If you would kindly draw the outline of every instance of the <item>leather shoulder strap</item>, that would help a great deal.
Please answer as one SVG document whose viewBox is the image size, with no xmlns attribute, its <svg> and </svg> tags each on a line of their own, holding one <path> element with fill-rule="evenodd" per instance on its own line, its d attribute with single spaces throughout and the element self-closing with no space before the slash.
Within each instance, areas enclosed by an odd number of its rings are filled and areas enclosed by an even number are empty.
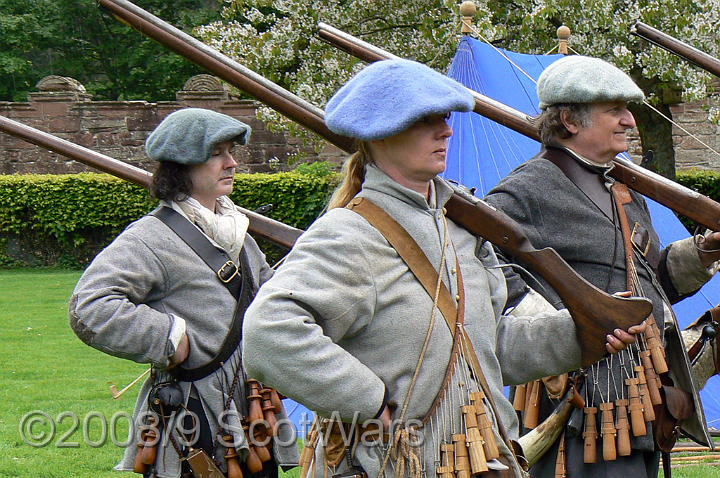
<svg viewBox="0 0 720 478">
<path fill-rule="evenodd" d="M 205 377 L 219 369 L 230 357 L 238 347 L 242 338 L 242 323 L 245 311 L 254 297 L 252 271 L 246 251 L 242 248 L 239 255 L 240 269 L 238 269 L 227 254 L 213 245 L 206 236 L 202 233 L 183 216 L 171 208 L 163 207 L 152 214 L 162 221 L 180 237 L 215 272 L 218 278 L 228 289 L 238 302 L 227 334 L 217 354 L 208 362 L 201 366 L 189 369 L 180 366 L 168 371 L 179 381 L 195 381 Z"/>
<path fill-rule="evenodd" d="M 397 252 L 423 286 L 427 293 L 434 299 L 436 286 L 438 282 L 438 274 L 421 248 L 408 232 L 386 212 L 366 198 L 355 197 L 346 207 L 362 216 L 385 237 Z M 448 323 L 453 334 L 455 327 L 455 322 L 458 316 L 457 306 L 445 284 L 441 282 L 438 300 L 438 307 Z"/>
<path fill-rule="evenodd" d="M 181 214 L 169 207 L 164 206 L 151 214 L 159 219 L 179 236 L 216 274 L 219 279 L 237 300 L 240 294 L 241 282 L 239 271 L 226 252 L 214 246 L 203 233 Z"/>
</svg>

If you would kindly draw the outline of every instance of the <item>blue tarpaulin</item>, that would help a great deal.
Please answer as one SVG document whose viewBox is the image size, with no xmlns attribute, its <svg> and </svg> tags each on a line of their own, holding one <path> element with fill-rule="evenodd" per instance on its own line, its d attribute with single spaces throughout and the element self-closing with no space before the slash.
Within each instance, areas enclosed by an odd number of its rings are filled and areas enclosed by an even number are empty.
<svg viewBox="0 0 720 478">
<path fill-rule="evenodd" d="M 476 195 L 481 198 L 502 178 L 518 165 L 535 155 L 540 149 L 540 143 L 473 112 L 467 113 L 454 112 L 449 121 L 454 133 L 449 142 L 446 171 L 444 177 L 455 180 L 466 186 L 476 188 Z M 516 53 L 496 48 L 465 36 L 459 45 L 448 75 L 473 90 L 530 115 L 537 115 L 539 111 L 535 82 L 544 69 L 563 55 L 533 55 Z M 673 306 L 681 326 L 686 327 L 720 300 L 720 278 L 715 277 L 696 294 Z M 648 203 L 654 224 L 663 246 L 690 235 L 671 210 L 648 199 Z M 714 428 L 720 428 L 720 379 L 716 376 L 710 380 L 701 393 L 708 424 Z"/>
</svg>

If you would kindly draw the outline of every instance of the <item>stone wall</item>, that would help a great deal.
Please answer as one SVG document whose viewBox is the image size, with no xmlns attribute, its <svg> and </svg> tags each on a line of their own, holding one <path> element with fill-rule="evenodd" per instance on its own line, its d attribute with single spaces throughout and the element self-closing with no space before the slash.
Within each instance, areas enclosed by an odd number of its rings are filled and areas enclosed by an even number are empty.
<svg viewBox="0 0 720 478">
<path fill-rule="evenodd" d="M 712 150 L 720 152 L 720 127 L 707 119 L 711 107 L 720 107 L 720 95 L 716 93 L 700 102 L 694 103 L 681 103 L 671 106 L 673 120 L 678 124 L 673 126 L 673 140 L 676 157 L 676 169 L 680 170 L 693 168 L 704 169 L 720 170 L 720 154 L 716 154 Z"/>
<path fill-rule="evenodd" d="M 250 143 L 239 158 L 241 172 L 265 172 L 289 169 L 287 157 L 301 151 L 309 160 L 327 160 L 340 163 L 346 154 L 329 144 L 320 154 L 302 146 L 301 140 L 282 133 L 272 133 L 255 114 L 260 103 L 234 98 L 217 78 L 210 75 L 199 75 L 188 79 L 182 91 L 177 92 L 175 102 L 118 101 L 108 102 L 93 101 L 83 86 L 74 79 L 56 76 L 44 77 L 37 85 L 38 92 L 30 93 L 27 103 L 0 102 L 0 114 L 12 119 L 112 157 L 149 170 L 155 165 L 144 154 L 144 141 L 161 120 L 173 111 L 186 107 L 204 107 L 227 114 L 251 125 L 253 132 Z M 689 104 L 679 103 L 671 106 L 673 119 L 680 126 L 673 126 L 677 170 L 696 168 L 720 170 L 720 156 L 707 149 L 703 143 L 720 152 L 720 127 L 707 120 L 709 108 L 720 106 L 720 97 L 715 94 L 702 102 Z M 0 133 L 0 174 L 50 173 L 54 174 L 73 173 L 94 170 L 82 164 L 9 135 Z M 641 149 L 637 135 L 631 135 L 630 155 L 639 162 Z"/>
<path fill-rule="evenodd" d="M 210 75 L 199 75 L 189 79 L 182 90 L 176 94 L 176 101 L 152 103 L 144 101 L 93 101 L 82 85 L 72 78 L 53 76 L 43 78 L 37 85 L 38 92 L 30 93 L 27 103 L 0 102 L 0 114 L 16 121 L 144 169 L 151 170 L 155 165 L 144 153 L 144 143 L 148 135 L 168 114 L 185 107 L 202 107 L 230 115 L 250 125 L 253 131 L 250 141 L 238 159 L 240 172 L 265 172 L 288 169 L 287 160 L 290 155 L 301 152 L 312 160 L 327 160 L 340 162 L 344 155 L 339 149 L 328 145 L 320 154 L 303 146 L 302 141 L 286 134 L 271 132 L 256 116 L 257 102 L 233 98 L 218 79 Z M 13 174 L 46 173 L 53 174 L 74 173 L 95 170 L 83 164 L 4 133 L 0 133 L 0 174 Z"/>
</svg>

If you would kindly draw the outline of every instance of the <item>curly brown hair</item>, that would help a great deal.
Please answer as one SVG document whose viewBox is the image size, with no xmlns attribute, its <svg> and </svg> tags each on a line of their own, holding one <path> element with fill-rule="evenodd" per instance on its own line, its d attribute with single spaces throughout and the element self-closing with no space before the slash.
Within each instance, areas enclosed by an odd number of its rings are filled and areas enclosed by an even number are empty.
<svg viewBox="0 0 720 478">
<path fill-rule="evenodd" d="M 161 200 L 176 201 L 181 201 L 185 200 L 191 195 L 192 189 L 192 182 L 190 178 L 188 165 L 167 161 L 161 161 L 153 176 L 152 182 L 150 186 L 150 191 L 151 195 Z"/>
</svg>

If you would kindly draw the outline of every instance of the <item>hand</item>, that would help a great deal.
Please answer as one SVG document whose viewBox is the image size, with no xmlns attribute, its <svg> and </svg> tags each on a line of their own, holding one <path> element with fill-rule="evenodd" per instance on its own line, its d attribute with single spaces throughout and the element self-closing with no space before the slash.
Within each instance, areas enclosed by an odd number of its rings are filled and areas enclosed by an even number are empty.
<svg viewBox="0 0 720 478">
<path fill-rule="evenodd" d="M 712 232 L 703 236 L 697 236 L 696 241 L 696 245 L 698 249 L 698 255 L 704 267 L 709 267 L 716 261 L 720 260 L 720 232 Z"/>
<path fill-rule="evenodd" d="M 186 360 L 189 354 L 190 349 L 189 340 L 186 333 L 180 341 L 176 349 L 174 354 L 170 357 L 169 362 L 167 369 L 171 369 L 177 366 Z"/>
<path fill-rule="evenodd" d="M 606 348 L 609 353 L 614 354 L 622 350 L 626 349 L 628 345 L 636 342 L 636 335 L 640 334 L 645 332 L 647 324 L 644 320 L 641 324 L 630 327 L 627 331 L 620 329 L 615 329 L 612 335 L 608 333 L 607 337 Z"/>
</svg>

